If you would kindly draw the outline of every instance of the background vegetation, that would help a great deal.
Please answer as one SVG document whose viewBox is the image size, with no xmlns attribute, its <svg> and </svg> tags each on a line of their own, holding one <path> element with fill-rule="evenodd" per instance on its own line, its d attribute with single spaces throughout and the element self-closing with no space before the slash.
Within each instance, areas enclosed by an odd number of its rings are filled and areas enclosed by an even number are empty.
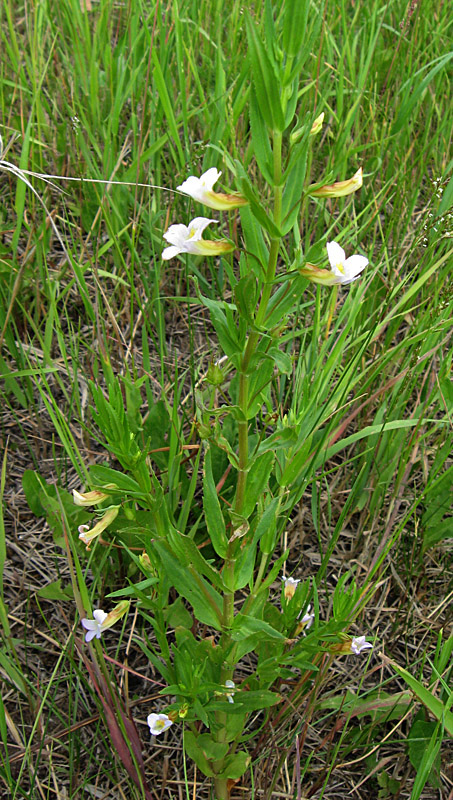
<svg viewBox="0 0 453 800">
<path fill-rule="evenodd" d="M 208 316 L 197 301 L 184 262 L 161 262 L 162 231 L 187 214 L 188 200 L 167 191 L 189 175 L 219 166 L 226 185 L 233 185 L 227 157 L 240 158 L 252 180 L 260 183 L 250 142 L 249 105 L 250 79 L 242 4 L 235 0 L 99 3 L 77 0 L 20 2 L 0 0 L 0 108 L 3 145 L 0 178 L 0 360 L 3 446 L 0 610 L 3 635 L 0 668 L 3 685 L 0 728 L 3 744 L 1 772 L 6 797 L 139 797 L 139 793 L 114 758 L 92 687 L 73 640 L 80 636 L 62 538 L 61 503 L 71 522 L 75 513 L 65 492 L 84 484 L 88 464 L 106 463 L 106 451 L 91 411 L 90 380 L 103 389 L 118 383 L 126 404 L 128 424 L 148 434 L 156 462 L 178 507 L 184 470 L 181 444 L 197 444 L 193 428 L 195 388 L 216 351 Z M 320 599 L 350 565 L 359 579 L 368 574 L 386 547 L 390 553 L 380 568 L 379 587 L 360 624 L 377 638 L 373 658 L 353 676 L 341 662 L 332 674 L 332 685 L 313 719 L 300 755 L 295 749 L 290 724 L 258 732 L 253 771 L 236 790 L 238 796 L 343 798 L 354 786 L 362 797 L 449 797 L 453 786 L 445 718 L 451 699 L 451 556 L 452 416 L 451 352 L 452 116 L 447 82 L 451 73 L 451 16 L 446 2 L 341 2 L 313 4 L 312 29 L 321 18 L 320 35 L 314 39 L 300 98 L 300 116 L 324 111 L 327 118 L 310 166 L 312 182 L 349 177 L 363 164 L 364 188 L 351 198 L 306 204 L 299 228 L 304 250 L 323 234 L 348 233 L 371 260 L 362 285 L 340 294 L 330 347 L 325 340 L 330 296 L 307 283 L 295 324 L 302 330 L 299 347 L 288 344 L 293 373 L 273 389 L 275 401 L 290 412 L 321 409 L 329 426 L 329 452 L 306 479 L 306 488 L 287 532 L 295 576 L 306 576 L 326 564 L 320 585 Z M 111 640 L 112 669 L 140 726 L 160 688 L 141 650 L 130 643 L 130 626 Z M 146 767 L 157 797 L 208 796 L 196 774 L 188 773 L 177 736 L 150 746 L 147 727 L 142 727 Z M 126 583 L 125 565 L 113 550 L 86 566 L 93 603 Z M 221 268 L 199 262 L 197 276 L 204 295 L 218 298 L 225 287 Z M 412 696 L 386 657 L 415 677 Z M 249 4 L 258 24 L 266 25 L 265 2 Z M 277 17 L 285 3 L 272 2 Z"/>
</svg>

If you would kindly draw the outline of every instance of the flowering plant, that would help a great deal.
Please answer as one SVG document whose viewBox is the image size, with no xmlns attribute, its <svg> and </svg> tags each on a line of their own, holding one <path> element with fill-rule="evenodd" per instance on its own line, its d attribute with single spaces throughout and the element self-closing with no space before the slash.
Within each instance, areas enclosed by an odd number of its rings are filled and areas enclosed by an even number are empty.
<svg viewBox="0 0 453 800">
<path fill-rule="evenodd" d="M 160 692 L 168 701 L 154 707 L 147 720 L 151 735 L 175 735 L 184 719 L 184 748 L 204 775 L 213 780 L 215 800 L 228 800 L 230 785 L 244 774 L 251 760 L 244 729 L 252 713 L 261 713 L 264 722 L 274 714 L 288 714 L 292 702 L 281 690 L 288 679 L 298 700 L 310 694 L 310 715 L 334 657 L 357 655 L 373 646 L 364 636 L 352 637 L 347 633 L 372 591 L 371 579 L 359 588 L 350 572 L 343 576 L 333 593 L 331 616 L 319 604 L 318 591 L 330 555 L 328 551 L 316 577 L 285 577 L 290 553 L 284 542 L 287 522 L 321 463 L 317 442 L 336 407 L 316 409 L 316 381 L 328 382 L 328 372 L 308 376 L 305 395 L 314 398 L 288 415 L 276 399 L 275 386 L 292 375 L 291 344 L 301 333 L 294 324 L 304 293 L 313 291 L 312 284 L 329 287 L 335 301 L 338 288 L 356 281 L 369 262 L 363 254 L 347 257 L 342 247 L 324 236 L 303 254 L 300 233 L 301 209 L 311 198 L 351 198 L 364 182 L 361 167 L 351 179 L 327 185 L 311 184 L 304 189 L 309 153 L 322 127 L 324 114 L 296 113 L 300 70 L 292 67 L 297 52 L 290 9 L 286 12 L 282 40 L 285 59 L 279 63 L 261 41 L 249 14 L 246 19 L 253 84 L 251 96 L 251 136 L 257 164 L 268 187 L 261 197 L 241 162 L 228 160 L 238 191 L 226 195 L 212 190 L 222 173 L 213 167 L 178 184 L 177 189 L 197 202 L 229 215 L 230 231 L 241 231 L 234 241 L 229 238 L 203 239 L 203 233 L 212 223 L 224 228 L 226 220 L 201 217 L 171 225 L 162 235 L 168 244 L 161 253 L 165 262 L 183 255 L 190 267 L 190 256 L 214 258 L 228 281 L 227 299 L 200 289 L 199 270 L 193 270 L 193 284 L 199 301 L 209 314 L 220 355 L 196 385 L 193 439 L 186 443 L 176 407 L 165 397 L 159 409 L 150 407 L 150 428 L 143 419 L 134 426 L 126 414 L 120 385 L 113 382 L 108 399 L 92 384 L 97 423 L 122 469 L 96 465 L 90 469 L 92 492 L 74 494 L 76 504 L 96 504 L 101 518 L 79 536 L 88 545 L 100 546 L 99 533 L 106 531 L 126 550 L 143 579 L 123 590 L 136 598 L 137 608 L 154 634 L 143 649 L 167 686 Z M 103 611 L 96 610 L 93 620 L 82 620 L 87 640 L 100 637 L 108 624 Z M 164 407 L 171 422 L 159 441 Z M 296 231 L 297 247 L 287 247 L 290 231 Z M 193 448 L 196 457 L 183 460 L 184 448 Z M 253 666 L 244 674 L 241 665 L 246 655 Z M 316 287 L 316 303 L 319 311 L 322 291 Z M 170 455 L 162 468 L 162 452 L 168 450 Z M 276 588 L 283 568 L 281 592 Z M 142 432 L 150 436 L 145 447 Z M 297 1 L 288 4 L 296 12 Z"/>
</svg>

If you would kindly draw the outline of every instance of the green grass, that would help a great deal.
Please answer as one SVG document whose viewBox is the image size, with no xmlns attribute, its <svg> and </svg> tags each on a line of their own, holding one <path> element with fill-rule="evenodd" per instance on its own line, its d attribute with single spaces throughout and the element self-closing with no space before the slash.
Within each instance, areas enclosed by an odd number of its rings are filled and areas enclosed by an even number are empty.
<svg viewBox="0 0 453 800">
<path fill-rule="evenodd" d="M 217 165 L 225 185 L 235 187 L 229 159 L 239 158 L 256 184 L 261 185 L 250 138 L 249 109 L 250 80 L 242 3 L 186 0 L 168 4 L 104 0 L 84 14 L 80 0 L 35 3 L 0 0 L 0 136 L 11 145 L 0 163 L 0 388 L 3 408 L 2 441 L 6 446 L 3 527 L 0 531 L 3 704 L 0 713 L 2 744 L 0 775 L 11 798 L 50 797 L 63 786 L 71 798 L 93 790 L 142 796 L 120 764 L 112 761 L 100 703 L 74 646 L 74 599 L 39 600 L 39 590 L 59 579 L 71 585 L 60 537 L 32 521 L 19 481 L 26 468 L 36 469 L 62 490 L 81 487 L 91 462 L 105 460 L 106 453 L 90 412 L 90 380 L 102 388 L 117 382 L 126 400 L 128 424 L 138 426 L 144 417 L 156 448 L 165 442 L 170 451 L 154 457 L 168 493 L 170 511 L 188 531 L 199 513 L 197 489 L 179 445 L 193 444 L 194 389 L 217 352 L 212 330 L 183 262 L 161 262 L 162 231 L 189 214 L 189 201 L 171 192 L 187 176 Z M 446 636 L 452 530 L 450 512 L 453 393 L 451 388 L 452 118 L 448 86 L 452 24 L 447 2 L 340 3 L 314 4 L 310 25 L 323 20 L 302 75 L 299 116 L 325 111 L 325 125 L 310 159 L 309 183 L 345 179 L 363 164 L 365 185 L 353 198 L 305 202 L 297 234 L 305 250 L 323 235 L 355 244 L 371 261 L 361 281 L 340 294 L 329 335 L 330 293 L 305 285 L 294 327 L 283 335 L 294 369 L 273 388 L 273 400 L 303 422 L 301 433 L 316 451 L 315 462 L 284 465 L 294 482 L 285 507 L 301 504 L 310 557 L 294 546 L 292 564 L 317 575 L 321 602 L 338 571 L 354 563 L 361 581 L 380 579 L 375 611 L 360 619 L 376 633 L 380 647 L 448 708 L 448 663 L 443 661 L 438 684 L 430 680 L 441 628 Z M 265 727 L 262 760 L 255 765 L 255 788 L 271 791 L 265 775 L 289 749 L 287 770 L 275 775 L 281 792 L 315 785 L 329 797 L 329 780 L 341 773 L 348 789 L 368 775 L 369 797 L 392 796 L 384 767 L 372 775 L 372 754 L 351 773 L 336 766 L 368 755 L 381 742 L 383 758 L 405 756 L 404 722 L 387 741 L 395 718 L 364 711 L 358 729 L 352 708 L 341 711 L 349 676 L 342 673 L 313 721 L 324 744 L 311 756 L 312 741 L 302 753 L 303 775 L 298 777 L 293 743 L 296 715 L 278 729 L 279 754 L 273 752 L 271 730 Z M 114 552 L 82 566 L 93 600 L 126 583 L 130 565 Z M 432 763 L 425 759 L 420 775 L 396 776 L 401 798 L 438 797 Z M 146 715 L 139 704 L 159 690 L 112 664 L 108 666 L 143 721 Z M 217 299 L 227 285 L 218 265 L 194 265 L 202 294 Z M 146 767 L 167 798 L 178 797 L 177 776 L 169 769 L 167 786 L 162 783 L 165 749 L 156 749 Z M 427 735 L 444 758 L 442 719 Z M 359 689 L 360 697 L 376 692 L 381 673 L 374 672 Z M 350 723 L 338 738 L 328 736 L 344 712 Z M 35 509 L 52 521 L 58 513 L 40 498 Z M 127 634 L 109 655 L 123 663 Z M 265 0 L 254 3 L 256 21 L 265 23 Z M 134 652 L 133 670 L 147 672 L 146 659 Z M 386 672 L 381 691 L 404 691 L 404 679 L 388 687 Z M 441 783 L 447 794 L 452 789 L 441 759 Z M 291 262 L 296 244 L 289 235 L 285 246 Z M 273 2 L 275 16 L 283 13 L 284 3 Z M 426 700 L 412 707 L 412 715 L 427 707 Z"/>
</svg>

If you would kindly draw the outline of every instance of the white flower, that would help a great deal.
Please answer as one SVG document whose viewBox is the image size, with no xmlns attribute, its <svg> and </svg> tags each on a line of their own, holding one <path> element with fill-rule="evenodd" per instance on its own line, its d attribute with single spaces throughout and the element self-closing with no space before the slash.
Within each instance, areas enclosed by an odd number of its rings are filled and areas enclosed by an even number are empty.
<svg viewBox="0 0 453 800">
<path fill-rule="evenodd" d="M 247 201 L 242 195 L 217 193 L 212 191 L 214 185 L 220 177 L 222 173 L 213 167 L 209 169 L 199 178 L 195 176 L 189 176 L 177 189 L 197 201 L 211 208 L 218 210 L 226 210 L 245 205 Z"/>
<path fill-rule="evenodd" d="M 103 624 L 107 618 L 108 614 L 99 608 L 93 611 L 94 620 L 90 620 L 85 618 L 81 620 L 82 625 L 87 631 L 85 638 L 85 642 L 89 642 L 95 637 L 100 639 L 104 629 Z"/>
<path fill-rule="evenodd" d="M 173 723 L 171 719 L 165 714 L 158 714 L 152 713 L 148 715 L 147 720 L 150 730 L 151 735 L 159 735 L 170 727 Z"/>
<path fill-rule="evenodd" d="M 287 601 L 293 597 L 300 579 L 294 579 L 291 577 L 286 577 L 282 574 L 281 579 L 284 583 L 284 595 Z"/>
<path fill-rule="evenodd" d="M 366 257 L 358 255 L 353 255 L 346 259 L 345 251 L 337 242 L 327 242 L 327 248 L 328 256 L 332 272 L 338 278 L 337 282 L 343 284 L 347 284 L 355 280 L 362 271 L 369 263 Z"/>
<path fill-rule="evenodd" d="M 88 631 L 85 637 L 85 641 L 89 642 L 95 637 L 99 639 L 104 631 L 118 622 L 129 610 L 130 601 L 120 601 L 108 614 L 100 609 L 93 610 L 93 620 L 85 618 L 81 620 L 82 626 Z"/>
<path fill-rule="evenodd" d="M 217 255 L 229 252 L 234 249 L 234 244 L 225 239 L 220 240 L 208 241 L 202 239 L 202 234 L 205 228 L 212 223 L 217 223 L 217 221 L 202 217 L 197 217 L 190 222 L 188 227 L 183 224 L 175 224 L 170 226 L 163 236 L 172 246 L 165 248 L 162 254 L 163 260 L 168 260 L 174 257 L 180 253 L 190 253 L 198 255 Z"/>
<path fill-rule="evenodd" d="M 109 495 L 99 490 L 95 490 L 83 493 L 81 493 L 74 489 L 73 492 L 73 499 L 75 504 L 79 506 L 86 506 L 95 505 L 101 502 L 109 497 Z"/>
<path fill-rule="evenodd" d="M 225 681 L 225 687 L 231 689 L 235 690 L 235 683 L 231 680 L 229 679 Z M 234 703 L 233 694 L 232 692 L 226 694 L 229 703 Z"/>
<path fill-rule="evenodd" d="M 79 539 L 86 545 L 86 549 L 89 550 L 91 544 L 114 520 L 118 514 L 120 506 L 112 506 L 106 510 L 104 514 L 92 528 L 85 524 L 80 525 L 78 529 L 79 533 Z"/>
<path fill-rule="evenodd" d="M 362 651 L 373 647 L 372 643 L 366 642 L 365 636 L 361 636 L 359 637 L 354 637 L 350 644 L 350 652 L 356 654 L 360 654 Z"/>
<path fill-rule="evenodd" d="M 308 628 L 313 624 L 314 618 L 315 617 L 314 613 L 310 613 L 311 605 L 308 605 L 306 613 L 303 616 L 299 621 L 299 625 L 300 625 L 304 628 Z"/>
</svg>

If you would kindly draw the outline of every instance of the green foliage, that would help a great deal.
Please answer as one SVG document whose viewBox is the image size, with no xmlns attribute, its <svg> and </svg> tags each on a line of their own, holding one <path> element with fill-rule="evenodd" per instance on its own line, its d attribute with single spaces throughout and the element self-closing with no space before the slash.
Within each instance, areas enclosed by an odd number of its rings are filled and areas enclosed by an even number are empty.
<svg viewBox="0 0 453 800">
<path fill-rule="evenodd" d="M 74 565 L 73 585 L 55 579 L 36 592 L 43 600 L 68 604 L 72 593 L 86 614 L 106 588 L 110 598 L 132 598 L 147 629 L 137 643 L 176 700 L 169 711 L 187 715 L 184 748 L 224 800 L 226 781 L 241 778 L 249 765 L 243 726 L 289 718 L 280 682 L 293 682 L 308 725 L 316 707 L 371 720 L 369 731 L 408 707 L 408 693 L 336 696 L 325 706 L 317 699 L 325 676 L 321 662 L 337 651 L 383 575 L 389 550 L 409 533 L 419 533 L 420 557 L 449 546 L 451 478 L 449 421 L 452 415 L 448 223 L 453 185 L 446 156 L 452 124 L 443 86 L 452 54 L 447 54 L 447 6 L 407 10 L 404 4 L 338 3 L 319 10 L 305 0 L 258 4 L 254 16 L 238 4 L 174 2 L 169 12 L 156 4 L 95 4 L 89 13 L 78 0 L 27 5 L 22 19 L 5 0 L 0 15 L 3 133 L 17 138 L 1 162 L 0 320 L 2 397 L 17 426 L 23 426 L 24 410 L 49 420 L 55 435 L 59 479 L 54 486 L 44 476 L 44 465 L 23 475 L 23 488 L 31 511 L 47 520 L 59 549 L 67 531 Z M 210 266 L 193 259 L 161 264 L 161 231 L 188 215 L 188 199 L 171 193 L 183 178 L 212 166 L 222 168 L 227 186 L 233 177 L 249 204 L 222 222 L 241 252 Z M 452 729 L 449 663 L 453 642 L 439 638 L 429 683 L 396 664 L 394 669 L 435 720 L 417 719 L 409 732 L 408 753 L 418 773 L 412 796 L 417 798 L 428 780 L 437 786 L 442 739 Z M 289 601 L 274 586 L 291 554 L 286 548 L 288 521 L 303 497 L 321 549 L 312 580 L 303 581 Z M 327 268 L 325 242 L 339 239 L 349 252 L 367 252 L 371 264 L 358 282 L 340 292 L 311 285 L 298 271 L 308 262 Z M 104 514 L 110 502 L 119 508 L 101 543 L 86 554 L 76 529 L 98 519 L 65 491 L 68 466 L 86 488 L 106 489 L 109 498 L 94 512 Z M 332 576 L 331 559 L 345 530 L 352 529 L 355 550 L 367 536 L 367 573 L 335 568 L 330 617 L 317 596 Z M 366 177 L 360 194 L 326 201 L 306 197 L 306 186 L 345 179 L 362 163 Z M 31 693 L 10 639 L 1 669 L 23 698 Z M 68 763 L 79 763 L 76 708 L 61 718 L 62 729 L 71 731 Z M 84 704 L 89 684 L 77 661 L 70 658 L 69 681 Z M 30 759 L 37 721 L 29 738 L 19 777 L 28 768 L 33 794 L 41 753 Z M 228 703 L 225 684 L 251 653 L 249 670 Z M 3 756 L 1 773 L 13 797 L 26 793 Z M 59 687 L 51 683 L 48 695 L 38 697 L 39 713 L 55 712 Z M 222 379 L 214 385 L 206 379 L 206 363 L 222 356 Z M 381 771 L 377 777 L 382 797 L 400 791 L 393 778 Z M 313 604 L 315 623 L 295 636 L 299 618 Z M 37 175 L 67 175 L 63 195 Z M 325 112 L 324 129 L 312 137 L 311 126 L 321 110 Z M 0 733 L 7 754 L 7 716 L 0 710 Z M 89 758 L 97 770 L 99 728 Z M 7 545 L 1 528 L 0 565 L 5 565 Z M 2 628 L 8 633 L 8 612 L 2 596 Z M 97 665 L 105 670 L 100 642 L 95 641 Z M 76 775 L 72 784 L 79 794 L 86 778 Z"/>
</svg>

